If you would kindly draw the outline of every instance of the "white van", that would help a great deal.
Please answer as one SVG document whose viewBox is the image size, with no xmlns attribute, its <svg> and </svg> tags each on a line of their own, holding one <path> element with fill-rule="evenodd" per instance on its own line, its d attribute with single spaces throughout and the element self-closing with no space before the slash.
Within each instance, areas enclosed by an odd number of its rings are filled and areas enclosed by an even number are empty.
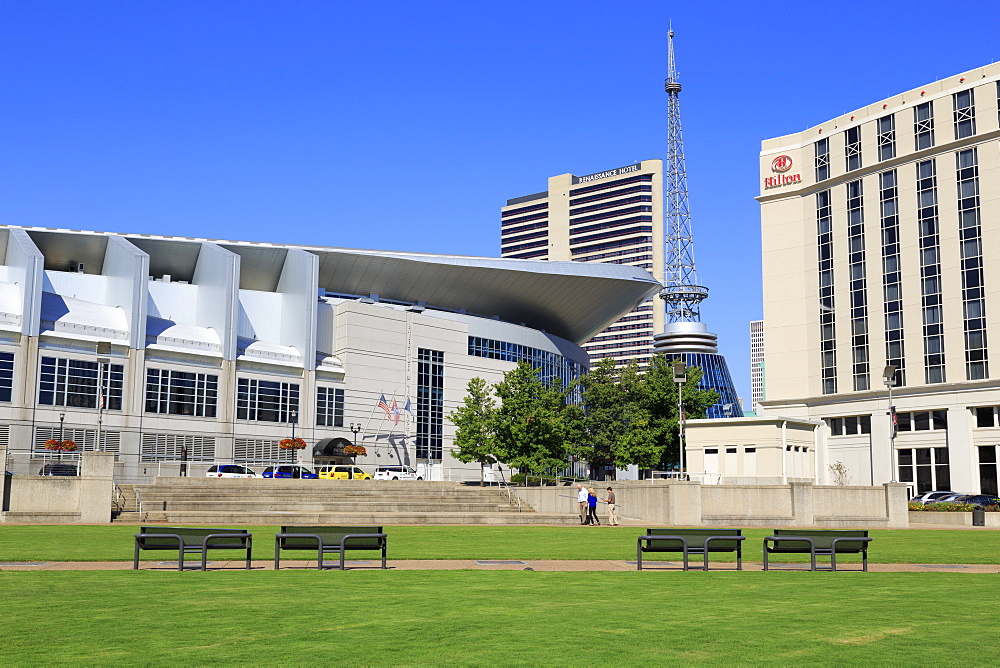
<svg viewBox="0 0 1000 668">
<path fill-rule="evenodd" d="M 423 480 L 422 476 L 418 476 L 416 470 L 409 466 L 403 465 L 390 465 L 386 466 L 380 466 L 376 468 L 374 475 L 374 479 L 379 480 Z"/>
</svg>

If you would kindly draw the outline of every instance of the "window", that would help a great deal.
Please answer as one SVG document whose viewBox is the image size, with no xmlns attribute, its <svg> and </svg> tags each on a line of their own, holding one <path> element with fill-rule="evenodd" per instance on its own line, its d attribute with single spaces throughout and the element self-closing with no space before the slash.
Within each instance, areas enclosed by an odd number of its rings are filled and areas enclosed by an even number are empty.
<svg viewBox="0 0 1000 668">
<path fill-rule="evenodd" d="M 945 446 L 933 448 L 901 449 L 897 452 L 898 459 L 899 481 L 909 483 L 916 483 L 917 493 L 921 494 L 930 491 L 951 489 L 948 450 Z"/>
<path fill-rule="evenodd" d="M 1000 406 L 987 406 L 985 407 L 977 407 L 973 409 L 976 417 L 976 428 L 991 428 L 1000 426 Z"/>
<path fill-rule="evenodd" d="M 237 397 L 237 419 L 255 421 L 290 423 L 297 423 L 299 406 L 299 384 L 244 378 L 238 378 Z"/>
<path fill-rule="evenodd" d="M 209 374 L 177 371 L 168 369 L 155 369 L 149 368 L 147 372 L 145 412 L 202 417 L 216 417 L 218 392 L 218 376 Z"/>
<path fill-rule="evenodd" d="M 878 137 L 877 137 L 879 162 L 894 158 L 896 154 L 895 145 L 895 123 L 893 114 L 881 118 L 877 120 Z"/>
<path fill-rule="evenodd" d="M 980 481 L 980 494 L 998 495 L 998 481 L 997 458 L 997 446 L 990 445 L 990 446 L 978 446 Z"/>
<path fill-rule="evenodd" d="M 443 402 L 444 352 L 418 348 L 416 458 L 441 460 L 443 439 Z"/>
<path fill-rule="evenodd" d="M 920 273 L 921 277 L 925 382 L 929 384 L 945 382 L 944 328 L 941 316 L 941 309 L 943 302 L 941 286 L 940 241 L 939 231 L 936 168 L 934 160 L 917 163 L 917 211 L 920 258 Z"/>
<path fill-rule="evenodd" d="M 898 432 L 922 431 L 943 430 L 947 429 L 947 410 L 936 410 L 932 411 L 897 412 Z"/>
<path fill-rule="evenodd" d="M 829 142 L 829 138 L 824 138 L 814 143 L 815 159 L 815 167 L 816 181 L 819 182 L 830 178 L 830 165 Z"/>
<path fill-rule="evenodd" d="M 39 404 L 46 405 L 85 408 L 98 408 L 98 396 L 103 396 L 106 410 L 122 410 L 123 365 L 109 364 L 80 360 L 49 357 L 42 357 L 41 363 L 39 387 Z M 103 378 L 103 392 L 99 392 L 98 387 L 99 377 Z"/>
<path fill-rule="evenodd" d="M 953 94 L 954 126 L 956 139 L 960 139 L 970 137 L 974 135 L 976 131 L 975 126 L 975 118 L 974 95 L 972 88 Z"/>
<path fill-rule="evenodd" d="M 850 436 L 871 433 L 871 415 L 861 415 L 859 416 L 852 416 L 829 418 L 825 418 L 832 436 Z"/>
<path fill-rule="evenodd" d="M 887 365 L 893 365 L 897 367 L 895 386 L 905 386 L 905 364 L 903 325 L 901 253 L 899 230 L 897 172 L 892 170 L 879 174 L 883 284 L 883 301 L 885 333 L 885 356 Z"/>
<path fill-rule="evenodd" d="M 914 122 L 915 150 L 923 150 L 934 146 L 934 131 L 933 110 L 930 102 L 928 102 L 914 107 Z"/>
<path fill-rule="evenodd" d="M 344 422 L 344 390 L 339 388 L 317 387 L 317 426 L 342 427 Z"/>
<path fill-rule="evenodd" d="M 280 442 L 275 440 L 253 439 L 243 439 L 237 438 L 234 442 L 234 460 L 243 463 L 252 463 L 256 462 L 269 463 L 279 462 L 283 459 L 290 463 L 294 455 L 292 450 L 285 451 L 282 457 L 283 452 L 280 448 Z"/>
<path fill-rule="evenodd" d="M 61 428 L 57 426 L 46 427 L 40 426 L 36 427 L 34 435 L 33 448 L 36 453 L 55 454 L 44 447 L 45 442 L 51 439 L 71 440 L 77 444 L 79 452 L 101 450 L 107 452 L 119 452 L 121 432 L 102 429 L 101 434 L 101 448 L 97 443 L 97 428 L 84 428 L 70 427 L 65 425 Z"/>
<path fill-rule="evenodd" d="M 964 340 L 965 348 L 966 376 L 968 380 L 979 380 L 988 378 L 985 285 L 982 231 L 980 209 L 978 159 L 976 147 L 956 153 L 956 157 L 959 234 L 959 249 L 961 262 Z"/>
<path fill-rule="evenodd" d="M 850 172 L 861 168 L 862 164 L 861 159 L 861 151 L 860 126 L 856 126 L 848 129 L 845 133 L 846 171 Z"/>
<path fill-rule="evenodd" d="M 7 403 L 12 402 L 13 370 L 14 372 L 14 353 L 0 352 L 0 402 Z"/>
<path fill-rule="evenodd" d="M 821 358 L 820 364 L 821 370 L 822 393 L 831 394 L 837 392 L 836 363 L 836 348 L 834 308 L 833 246 L 831 192 L 828 190 L 816 193 L 819 290 L 819 307 Z"/>
<path fill-rule="evenodd" d="M 851 317 L 853 390 L 858 391 L 869 390 L 869 356 L 867 292 L 864 231 L 864 210 L 862 180 L 846 183 L 847 197 L 848 249 L 850 301 Z"/>
</svg>

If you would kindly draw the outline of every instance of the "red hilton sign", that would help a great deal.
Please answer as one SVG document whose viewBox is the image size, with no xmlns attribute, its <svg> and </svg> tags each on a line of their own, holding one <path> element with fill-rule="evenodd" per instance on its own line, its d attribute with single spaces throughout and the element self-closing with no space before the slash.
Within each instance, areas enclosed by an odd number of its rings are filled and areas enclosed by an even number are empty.
<svg viewBox="0 0 1000 668">
<path fill-rule="evenodd" d="M 791 169 L 793 162 L 790 156 L 786 155 L 780 155 L 773 159 L 771 165 L 771 169 L 778 176 L 764 177 L 764 189 L 770 189 L 790 184 L 801 182 L 801 174 L 784 174 Z"/>
</svg>

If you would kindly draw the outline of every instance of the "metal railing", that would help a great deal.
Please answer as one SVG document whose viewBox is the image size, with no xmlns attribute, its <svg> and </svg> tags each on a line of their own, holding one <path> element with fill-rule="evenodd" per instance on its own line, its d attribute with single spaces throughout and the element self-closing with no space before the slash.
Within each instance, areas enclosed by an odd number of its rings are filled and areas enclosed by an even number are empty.
<svg viewBox="0 0 1000 668">
<path fill-rule="evenodd" d="M 518 512 L 521 512 L 521 501 L 519 497 L 516 493 L 511 491 L 511 487 L 504 477 L 503 470 L 498 468 L 495 472 L 491 468 L 488 472 L 492 475 L 488 476 L 484 475 L 483 480 L 490 488 L 495 482 L 498 486 L 501 499 L 505 494 L 509 505 L 516 505 Z M 499 473 L 499 479 L 497 476 Z"/>
</svg>

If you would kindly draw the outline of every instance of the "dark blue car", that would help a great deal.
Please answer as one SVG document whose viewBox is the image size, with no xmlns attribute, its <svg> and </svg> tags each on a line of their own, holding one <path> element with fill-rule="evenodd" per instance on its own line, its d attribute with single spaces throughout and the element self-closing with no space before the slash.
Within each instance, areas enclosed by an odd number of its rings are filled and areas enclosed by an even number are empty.
<svg viewBox="0 0 1000 668">
<path fill-rule="evenodd" d="M 281 465 L 276 467 L 267 467 L 262 474 L 262 478 L 311 479 L 318 479 L 318 475 L 305 467 L 297 465 Z"/>
</svg>

